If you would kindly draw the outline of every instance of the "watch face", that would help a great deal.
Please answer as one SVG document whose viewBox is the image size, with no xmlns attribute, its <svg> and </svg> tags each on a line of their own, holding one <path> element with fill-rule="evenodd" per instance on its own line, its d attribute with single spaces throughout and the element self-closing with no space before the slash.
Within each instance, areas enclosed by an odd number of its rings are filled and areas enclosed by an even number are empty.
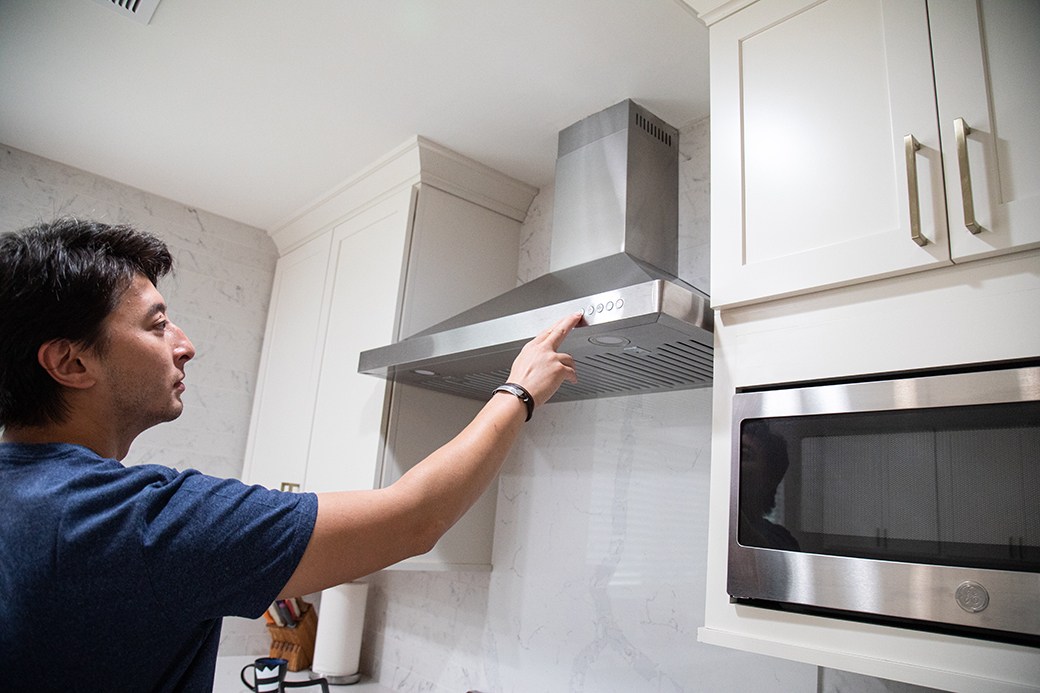
<svg viewBox="0 0 1040 693">
<path fill-rule="evenodd" d="M 507 392 L 516 396 L 523 402 L 527 410 L 527 416 L 525 421 L 529 421 L 533 413 L 534 405 L 533 399 L 527 391 L 521 386 L 511 383 L 506 383 L 497 387 L 493 392 Z"/>
</svg>

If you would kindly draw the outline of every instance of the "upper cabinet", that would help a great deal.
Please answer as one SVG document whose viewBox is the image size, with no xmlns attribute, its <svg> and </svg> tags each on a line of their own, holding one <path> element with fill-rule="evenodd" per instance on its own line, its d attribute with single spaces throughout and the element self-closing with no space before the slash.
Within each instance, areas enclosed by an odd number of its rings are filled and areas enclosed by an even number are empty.
<svg viewBox="0 0 1040 693">
<path fill-rule="evenodd" d="M 243 474 L 244 479 L 273 488 L 300 489 L 306 472 L 306 455 L 299 453 L 309 446 L 313 397 L 317 387 L 325 319 L 322 304 L 331 235 L 324 233 L 281 257 L 276 268 L 263 346 Z M 292 364 L 291 369 L 281 364 Z"/>
<path fill-rule="evenodd" d="M 1040 41 L 1040 3 L 901 0 L 759 0 L 711 26 L 712 172 L 712 298 L 714 307 L 729 307 L 1040 246 L 1040 134 L 1034 123 L 1040 100 Z"/>
<path fill-rule="evenodd" d="M 951 252 L 954 262 L 1040 246 L 1040 52 L 1040 3 L 1033 0 L 990 0 L 983 2 L 935 0 L 928 3 L 949 220 Z"/>
<path fill-rule="evenodd" d="M 346 183 L 272 235 L 281 253 L 275 276 L 243 475 L 247 481 L 271 487 L 315 492 L 366 489 L 388 485 L 458 432 L 475 414 L 481 404 L 443 393 L 420 393 L 356 371 L 360 352 L 409 336 L 516 286 L 520 226 L 537 190 L 418 137 Z M 491 563 L 495 489 L 426 557 L 412 562 L 427 567 L 485 567 Z"/>
</svg>

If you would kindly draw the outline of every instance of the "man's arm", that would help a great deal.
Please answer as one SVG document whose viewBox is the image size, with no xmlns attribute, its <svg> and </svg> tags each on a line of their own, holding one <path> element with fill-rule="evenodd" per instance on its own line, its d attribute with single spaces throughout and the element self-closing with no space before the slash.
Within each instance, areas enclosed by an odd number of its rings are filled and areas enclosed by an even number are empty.
<svg viewBox="0 0 1040 693">
<path fill-rule="evenodd" d="M 383 489 L 319 494 L 317 522 L 299 566 L 281 592 L 281 596 L 300 596 L 367 575 L 409 557 L 429 551 L 440 537 L 476 502 L 498 473 L 527 415 L 526 406 L 516 397 L 507 393 L 494 395 L 465 429 L 406 473 L 395 483 Z M 564 381 L 577 382 L 572 358 L 556 351 L 566 336 L 583 319 L 580 312 L 564 318 L 526 344 L 512 365 L 509 380 L 526 388 L 538 406 L 548 401 Z"/>
</svg>

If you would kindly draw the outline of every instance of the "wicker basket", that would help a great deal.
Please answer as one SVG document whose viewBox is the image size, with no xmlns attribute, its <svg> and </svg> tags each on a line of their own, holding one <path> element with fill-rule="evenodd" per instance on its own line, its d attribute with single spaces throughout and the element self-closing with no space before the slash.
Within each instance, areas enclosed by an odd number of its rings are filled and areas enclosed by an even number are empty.
<svg viewBox="0 0 1040 693">
<path fill-rule="evenodd" d="M 287 667 L 289 671 L 297 672 L 309 668 L 312 662 L 313 658 L 317 625 L 317 618 L 315 610 L 310 604 L 300 601 L 303 615 L 299 622 L 293 627 L 284 627 L 268 624 L 267 627 L 272 638 L 270 656 L 287 659 L 288 663 Z"/>
</svg>

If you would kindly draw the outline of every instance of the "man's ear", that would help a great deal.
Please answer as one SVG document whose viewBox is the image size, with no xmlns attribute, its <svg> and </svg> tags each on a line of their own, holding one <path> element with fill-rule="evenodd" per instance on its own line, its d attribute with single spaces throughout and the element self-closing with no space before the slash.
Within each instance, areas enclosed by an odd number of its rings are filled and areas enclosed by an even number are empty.
<svg viewBox="0 0 1040 693">
<path fill-rule="evenodd" d="M 38 362 L 50 375 L 55 381 L 64 386 L 76 389 L 85 389 L 91 387 L 96 380 L 82 357 L 85 350 L 82 346 L 67 339 L 63 338 L 48 341 L 41 345 L 38 351 Z"/>
</svg>

